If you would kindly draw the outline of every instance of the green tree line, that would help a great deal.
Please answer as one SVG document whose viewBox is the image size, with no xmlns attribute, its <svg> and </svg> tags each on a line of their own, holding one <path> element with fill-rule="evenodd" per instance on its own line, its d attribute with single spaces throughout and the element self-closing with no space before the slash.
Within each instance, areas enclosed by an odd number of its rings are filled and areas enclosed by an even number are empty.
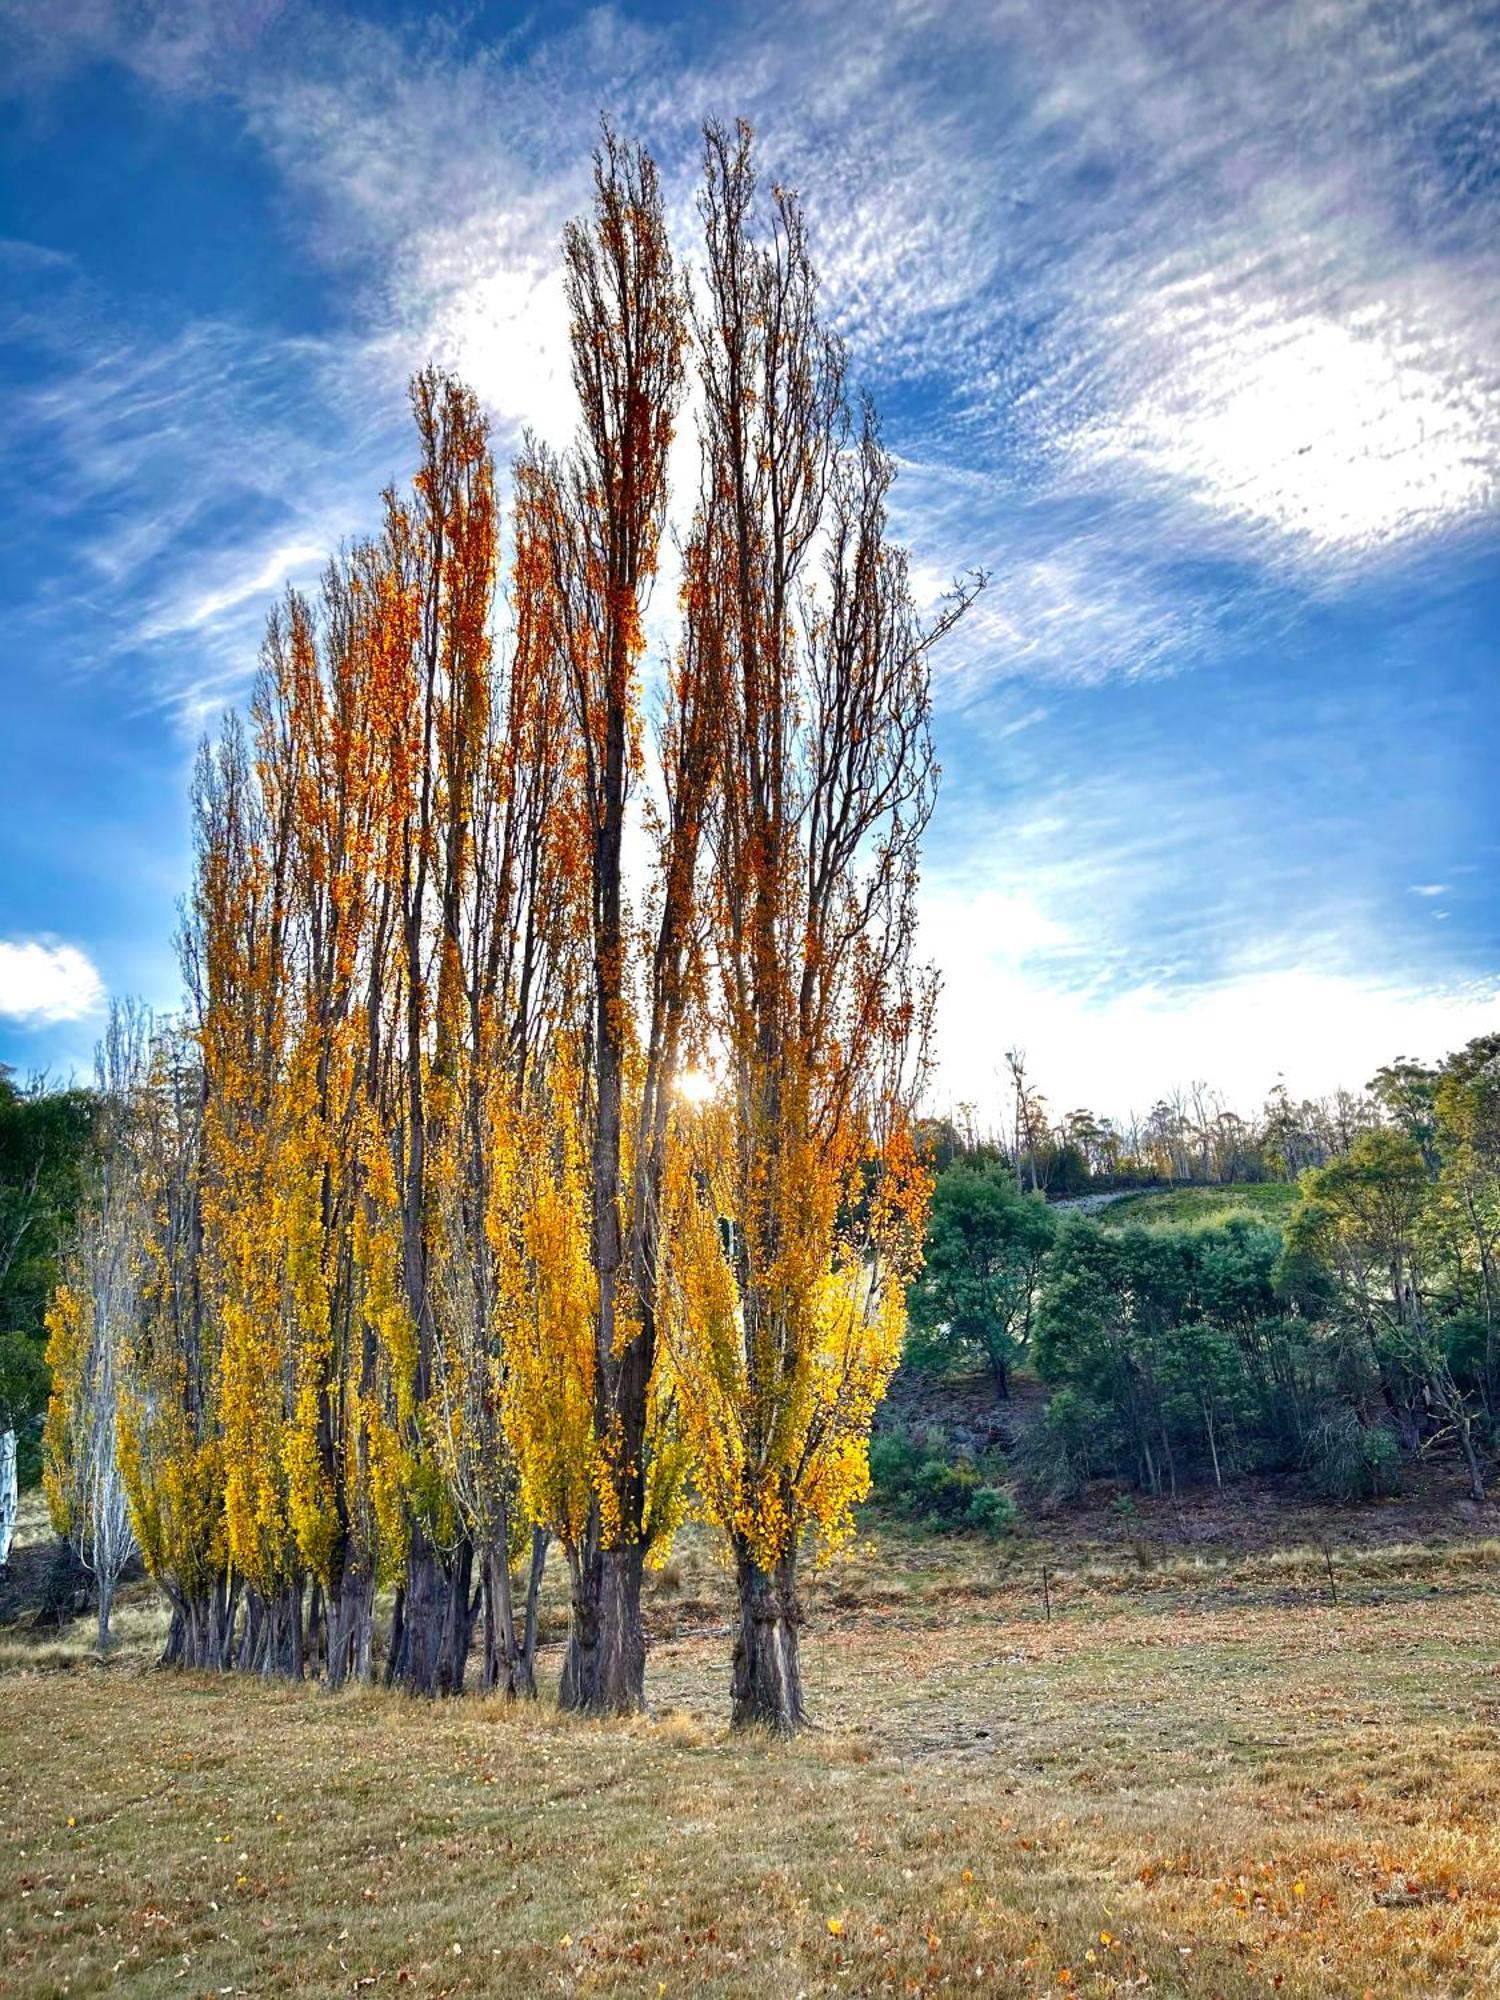
<svg viewBox="0 0 1500 2000">
<path fill-rule="evenodd" d="M 1497 1260 L 1500 1256 L 1500 1035 L 1482 1037 L 1431 1069 L 1403 1059 L 1379 1072 L 1345 1141 L 1299 1173 L 1295 1203 L 1284 1226 L 1247 1213 L 1187 1226 L 1118 1226 L 1105 1210 L 1081 1214 L 1045 1201 L 1002 1152 L 960 1146 L 938 1177 L 922 1275 L 912 1293 L 908 1361 L 917 1368 L 986 1370 L 1002 1400 L 1024 1359 L 1050 1392 L 1041 1419 L 1019 1448 L 1026 1483 L 1056 1498 L 1078 1492 L 1092 1477 L 1111 1477 L 1157 1495 L 1253 1473 L 1299 1474 L 1329 1498 L 1392 1491 L 1411 1458 L 1440 1448 L 1453 1451 L 1475 1500 L 1483 1499 L 1500 1436 L 1500 1345 L 1497 1341 Z"/>
</svg>

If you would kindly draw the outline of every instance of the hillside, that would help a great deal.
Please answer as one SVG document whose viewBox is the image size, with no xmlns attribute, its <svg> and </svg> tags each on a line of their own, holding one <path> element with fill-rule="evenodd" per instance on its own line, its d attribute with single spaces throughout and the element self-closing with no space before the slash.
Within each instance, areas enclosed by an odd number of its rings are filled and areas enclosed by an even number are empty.
<svg viewBox="0 0 1500 2000">
<path fill-rule="evenodd" d="M 1206 1187 L 1190 1186 L 1147 1190 L 1123 1195 L 1098 1209 L 1100 1219 L 1113 1226 L 1131 1226 L 1189 1228 L 1218 1226 L 1235 1217 L 1279 1225 L 1288 1217 L 1299 1198 L 1296 1183 L 1263 1182 Z"/>
</svg>

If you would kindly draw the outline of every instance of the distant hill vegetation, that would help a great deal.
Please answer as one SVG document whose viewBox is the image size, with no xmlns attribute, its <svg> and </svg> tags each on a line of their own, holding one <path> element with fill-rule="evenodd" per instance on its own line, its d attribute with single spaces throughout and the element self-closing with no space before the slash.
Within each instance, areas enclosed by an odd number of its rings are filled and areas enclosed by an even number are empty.
<svg viewBox="0 0 1500 2000">
<path fill-rule="evenodd" d="M 1124 1194 L 1098 1211 L 1101 1220 L 1114 1227 L 1218 1228 L 1235 1219 L 1281 1226 L 1294 1211 L 1300 1193 L 1295 1183 L 1265 1182 L 1223 1186 L 1180 1186 Z"/>
<path fill-rule="evenodd" d="M 1269 1479 L 1303 1502 L 1389 1498 L 1423 1461 L 1450 1463 L 1476 1506 L 1486 1501 L 1500 1442 L 1500 1036 L 1488 1036 L 1429 1070 L 1404 1059 L 1383 1069 L 1363 1098 L 1343 1100 L 1346 1124 L 1318 1128 L 1320 1159 L 1293 1178 L 1267 1176 L 1266 1122 L 1250 1179 L 1189 1185 L 1195 1160 L 1179 1127 L 1172 1159 L 1130 1154 L 1129 1171 L 1171 1165 L 1178 1185 L 1058 1191 L 1059 1150 L 1039 1151 L 1040 1115 L 1021 1098 L 1010 1142 L 957 1142 L 938 1166 L 922 1269 L 911 1286 L 903 1378 L 931 1385 L 916 1402 L 900 1385 L 871 1460 L 877 1501 L 931 1525 L 1008 1532 L 1019 1515 L 1079 1501 L 1103 1485 L 1157 1499 Z M 966 1383 L 987 1374 L 995 1419 L 977 1424 Z M 954 1384 L 954 1422 L 945 1420 L 940 1387 Z"/>
</svg>

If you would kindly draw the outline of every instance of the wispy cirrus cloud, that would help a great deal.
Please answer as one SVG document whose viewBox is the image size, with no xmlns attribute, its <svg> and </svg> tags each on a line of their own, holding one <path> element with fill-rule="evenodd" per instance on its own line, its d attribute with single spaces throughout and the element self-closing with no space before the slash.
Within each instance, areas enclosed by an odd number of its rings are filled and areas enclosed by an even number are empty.
<svg viewBox="0 0 1500 2000">
<path fill-rule="evenodd" d="M 363 338 L 287 339 L 220 318 L 193 320 L 164 339 L 111 317 L 84 277 L 71 273 L 61 289 L 51 274 L 38 294 L 17 285 L 15 308 L 0 337 L 30 353 L 29 380 L 11 393 L 0 416 L 0 453 L 9 471 L 7 499 L 0 504 L 15 551 L 45 544 L 48 559 L 20 566 L 26 590 L 12 614 L 29 633 L 91 626 L 89 647 L 74 654 L 70 669 L 129 680 L 134 704 L 173 709 L 193 731 L 245 684 L 267 608 L 288 583 L 310 584 L 341 539 L 370 524 L 372 496 L 407 454 L 400 416 L 405 367 L 381 341 Z"/>
<path fill-rule="evenodd" d="M 82 62 L 115 62 L 157 88 L 168 91 L 204 88 L 253 56 L 286 9 L 286 0 L 237 0 L 231 7 L 214 0 L 71 0 L 63 9 L 42 0 L 0 0 L 0 20 L 5 32 L 8 59 L 0 78 L 0 95 L 32 92 L 52 83 Z"/>
<path fill-rule="evenodd" d="M 24 612 L 37 627 L 92 610 L 102 636 L 87 670 L 123 673 L 194 726 L 247 680 L 265 600 L 374 518 L 378 487 L 407 464 L 401 383 L 431 355 L 464 371 L 488 403 L 502 454 L 528 423 L 562 443 L 573 417 L 557 237 L 587 197 L 587 156 L 601 108 L 659 155 L 678 244 L 690 246 L 701 118 L 749 116 L 765 173 L 803 187 L 830 313 L 850 342 L 855 376 L 878 391 L 903 468 L 893 511 L 928 599 L 971 564 L 991 571 L 992 587 L 939 661 L 938 724 L 950 771 L 927 901 L 939 937 L 951 914 L 950 992 L 975 981 L 968 1047 L 991 1033 L 1125 1047 L 1137 1074 L 1189 1055 L 1198 992 L 1219 1046 L 1251 1072 L 1274 1035 L 1305 1040 L 1291 1004 L 1347 1005 L 1369 1034 L 1453 1035 L 1474 1017 L 1474 914 L 1439 986 L 1406 909 L 1429 940 L 1465 921 L 1455 858 L 1475 828 L 1447 812 L 1452 787 L 1425 773 L 1435 832 L 1403 818 L 1385 875 L 1370 850 L 1438 723 L 1364 680 L 1273 670 L 1289 632 L 1453 572 L 1454 551 L 1493 545 L 1500 455 L 1499 41 L 1475 1 L 1156 0 L 1128 9 L 1099 0 L 902 0 L 876 13 L 827 0 L 643 12 L 611 5 L 502 32 L 455 10 L 380 22 L 334 0 L 240 8 L 0 0 L 20 53 L 12 85 L 40 91 L 75 63 L 117 62 L 167 107 L 213 106 L 268 170 L 285 248 L 324 284 L 328 310 L 314 339 L 208 304 L 172 328 L 132 320 L 47 245 L 4 246 L 28 345 L 46 361 L 0 409 L 0 446 L 29 516 L 72 537 Z M 1377 712 L 1403 734 L 1404 763 L 1377 797 L 1357 776 L 1378 747 Z M 1162 754 L 1166 692 L 1198 669 L 1196 722 Z M 985 809 L 999 792 L 1030 796 L 1026 813 Z M 1411 677 L 1444 638 L 1436 614 Z"/>
<path fill-rule="evenodd" d="M 97 0 L 74 27 L 81 49 L 114 54 L 171 93 L 229 86 L 243 122 L 281 174 L 304 246 L 352 284 L 351 335 L 408 364 L 433 353 L 470 374 L 511 442 L 526 423 L 561 440 L 573 418 L 556 239 L 586 192 L 585 158 L 600 107 L 658 148 L 676 215 L 689 222 L 700 118 L 744 112 L 760 127 L 766 171 L 806 186 L 830 305 L 866 378 L 923 388 L 923 413 L 899 442 L 932 476 L 902 492 L 899 514 L 937 570 L 979 562 L 997 575 L 982 655 L 1003 670 L 1089 679 L 1187 664 L 1217 607 L 1160 566 L 1162 548 L 1243 562 L 1264 576 L 1416 554 L 1434 536 L 1494 509 L 1500 446 L 1500 353 L 1488 304 L 1499 276 L 1492 194 L 1473 162 L 1498 65 L 1472 9 L 1444 0 L 1417 20 L 1387 1 L 1263 0 L 1228 14 L 1203 0 L 1131 13 L 1082 0 L 1062 37 L 1041 1 L 908 0 L 875 20 L 829 1 L 726 10 L 709 22 L 648 25 L 605 7 L 551 32 L 483 41 L 440 16 L 394 29 L 331 8 L 251 9 L 231 30 L 210 8 L 145 9 L 144 25 Z M 989 488 L 959 509 L 948 486 L 968 474 Z M 240 423 L 261 441 L 253 395 Z"/>
</svg>

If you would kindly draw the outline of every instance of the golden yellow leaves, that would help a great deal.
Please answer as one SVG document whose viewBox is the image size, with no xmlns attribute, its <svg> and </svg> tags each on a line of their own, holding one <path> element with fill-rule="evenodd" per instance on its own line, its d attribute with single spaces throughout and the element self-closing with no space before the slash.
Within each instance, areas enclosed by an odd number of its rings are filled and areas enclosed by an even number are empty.
<svg viewBox="0 0 1500 2000">
<path fill-rule="evenodd" d="M 577 1106 L 577 1069 L 565 1055 L 557 1064 L 543 1099 L 524 1109 L 498 1101 L 491 1114 L 492 1196 L 486 1226 L 493 1245 L 504 1370 L 501 1397 L 506 1438 L 515 1458 L 526 1515 L 573 1543 L 580 1539 L 596 1488 L 602 1487 L 594 1407 L 596 1282 L 589 1256 L 589 1219 Z"/>
</svg>

